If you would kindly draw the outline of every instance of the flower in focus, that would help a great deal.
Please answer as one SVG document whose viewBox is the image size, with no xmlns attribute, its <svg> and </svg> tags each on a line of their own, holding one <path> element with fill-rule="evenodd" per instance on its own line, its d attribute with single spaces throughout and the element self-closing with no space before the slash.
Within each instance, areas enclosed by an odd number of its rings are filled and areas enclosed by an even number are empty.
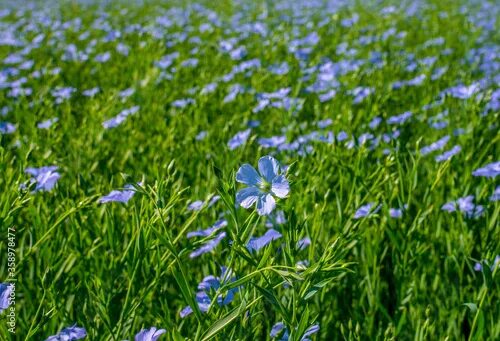
<svg viewBox="0 0 500 341">
<path fill-rule="evenodd" d="M 289 192 L 289 183 L 283 174 L 280 174 L 280 166 L 277 160 L 270 156 L 265 156 L 259 159 L 258 164 L 259 173 L 250 164 L 245 164 L 240 167 L 236 175 L 236 181 L 250 186 L 239 190 L 236 195 L 236 202 L 241 206 L 245 208 L 249 208 L 255 203 L 259 215 L 268 215 L 274 210 L 276 203 L 274 196 L 281 198 L 285 198 Z"/>
</svg>

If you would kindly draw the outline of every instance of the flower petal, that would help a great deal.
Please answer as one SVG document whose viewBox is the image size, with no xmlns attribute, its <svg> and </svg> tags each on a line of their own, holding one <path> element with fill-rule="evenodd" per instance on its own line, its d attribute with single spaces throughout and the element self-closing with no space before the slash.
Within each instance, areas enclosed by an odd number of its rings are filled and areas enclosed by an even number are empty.
<svg viewBox="0 0 500 341">
<path fill-rule="evenodd" d="M 380 210 L 381 206 L 381 205 L 376 206 L 378 207 L 372 208 L 376 205 L 374 204 L 376 203 L 372 202 L 362 206 L 355 212 L 354 219 L 358 219 L 360 218 L 370 216 L 368 215 L 376 213 Z"/>
<path fill-rule="evenodd" d="M 222 240 L 226 237 L 226 232 L 222 232 L 219 234 L 213 239 L 209 241 L 199 248 L 194 251 L 190 253 L 189 258 L 194 258 L 211 251 L 216 247 L 217 247 Z"/>
<path fill-rule="evenodd" d="M 37 185 L 35 191 L 49 191 L 53 189 L 57 181 L 60 177 L 60 174 L 56 172 L 48 171 L 50 172 L 43 173 L 38 175 L 36 179 L 37 181 Z"/>
<path fill-rule="evenodd" d="M 198 290 L 205 291 L 210 291 L 212 288 L 216 290 L 220 287 L 220 283 L 219 279 L 212 275 L 211 275 L 204 277 L 202 281 L 198 285 Z"/>
<path fill-rule="evenodd" d="M 289 183 L 287 179 L 282 175 L 275 177 L 272 181 L 272 183 L 271 190 L 274 195 L 280 198 L 284 198 L 288 195 L 289 191 Z"/>
<path fill-rule="evenodd" d="M 319 324 L 315 324 L 311 326 L 304 332 L 304 333 L 301 339 L 301 341 L 304 340 L 306 340 L 307 337 L 312 335 L 313 334 L 317 333 L 320 329 Z"/>
<path fill-rule="evenodd" d="M 260 196 L 257 201 L 257 211 L 259 215 L 267 215 L 271 213 L 274 209 L 276 205 L 275 200 L 271 194 L 266 194 Z"/>
<path fill-rule="evenodd" d="M 254 187 L 247 187 L 237 192 L 236 196 L 236 200 L 239 205 L 245 208 L 249 208 L 250 207 L 257 201 L 259 197 L 262 193 L 258 188 Z"/>
<path fill-rule="evenodd" d="M 255 169 L 255 168 L 248 164 L 243 164 L 239 169 L 237 173 L 236 174 L 236 181 L 250 186 L 257 186 L 261 184 L 262 180 L 260 176 Z"/>
<path fill-rule="evenodd" d="M 309 237 L 305 237 L 297 242 L 297 247 L 299 250 L 303 250 L 308 246 L 311 244 L 311 239 Z"/>
<path fill-rule="evenodd" d="M 207 237 L 211 235 L 220 229 L 226 226 L 227 226 L 227 220 L 223 219 L 217 221 L 217 222 L 207 229 L 194 231 L 187 233 L 187 238 L 198 237 Z"/>
<path fill-rule="evenodd" d="M 247 249 L 250 251 L 257 251 L 261 249 L 266 246 L 274 240 L 278 239 L 282 237 L 281 233 L 273 229 L 270 229 L 266 231 L 266 232 L 263 236 L 254 238 L 251 238 L 247 245 Z"/>
<path fill-rule="evenodd" d="M 285 326 L 282 322 L 278 322 L 273 326 L 271 330 L 270 337 L 275 338 L 285 327 Z"/>
<path fill-rule="evenodd" d="M 180 317 L 183 318 L 189 315 L 193 312 L 192 308 L 190 306 L 186 306 L 186 307 L 182 309 L 180 313 Z"/>
<path fill-rule="evenodd" d="M 198 304 L 199 309 L 203 312 L 207 312 L 211 302 L 210 298 L 205 292 L 201 291 L 196 294 L 196 300 Z"/>
<path fill-rule="evenodd" d="M 271 183 L 274 178 L 278 175 L 279 169 L 279 164 L 277 160 L 270 156 L 265 156 L 261 158 L 260 157 L 258 164 L 259 171 L 262 176 L 267 182 Z"/>
<path fill-rule="evenodd" d="M 8 308 L 10 304 L 9 298 L 12 293 L 13 286 L 11 284 L 5 283 L 0 283 L 0 314 L 4 310 Z"/>
<path fill-rule="evenodd" d="M 118 202 L 122 203 L 126 203 L 134 196 L 135 192 L 136 191 L 128 189 L 122 191 L 118 190 L 114 190 L 112 191 L 108 194 L 100 198 L 99 198 L 98 202 L 101 203 Z M 130 187 L 125 186 L 129 189 Z"/>
<path fill-rule="evenodd" d="M 448 211 L 448 212 L 452 212 L 456 211 L 456 203 L 453 201 L 452 201 L 445 204 L 441 207 L 441 210 Z"/>
<path fill-rule="evenodd" d="M 162 334 L 166 333 L 166 329 L 158 329 L 155 327 L 153 327 L 148 330 L 149 329 L 144 329 L 139 332 L 135 337 L 135 341 L 156 341 Z"/>
</svg>

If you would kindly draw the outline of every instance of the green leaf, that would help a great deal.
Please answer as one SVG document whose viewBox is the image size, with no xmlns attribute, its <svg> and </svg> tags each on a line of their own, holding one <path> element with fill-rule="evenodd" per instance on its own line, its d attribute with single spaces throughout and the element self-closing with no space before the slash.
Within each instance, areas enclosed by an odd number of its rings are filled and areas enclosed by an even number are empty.
<svg viewBox="0 0 500 341">
<path fill-rule="evenodd" d="M 309 310 L 307 306 L 302 313 L 301 318 L 297 327 L 295 331 L 294 332 L 290 334 L 290 339 L 295 340 L 300 340 L 300 336 L 301 338 L 310 324 L 309 321 Z M 292 334 L 296 334 L 296 337 L 292 337 Z"/>
<path fill-rule="evenodd" d="M 290 315 L 287 310 L 282 304 L 272 291 L 268 290 L 255 284 L 254 285 L 268 302 L 275 307 L 275 308 L 283 317 L 287 323 L 291 324 L 291 319 Z"/>
<path fill-rule="evenodd" d="M 216 177 L 220 180 L 222 181 L 223 179 L 223 173 L 221 169 L 219 168 L 213 163 L 212 166 L 212 168 Z"/>
<path fill-rule="evenodd" d="M 225 316 L 217 321 L 208 328 L 206 332 L 202 335 L 201 340 L 203 341 L 208 340 L 212 338 L 229 325 L 236 319 L 239 315 L 244 313 L 246 308 L 246 302 L 242 301 L 241 305 L 237 308 L 234 309 L 229 313 Z"/>
<path fill-rule="evenodd" d="M 182 271 L 180 271 L 173 267 L 172 273 L 176 281 L 179 286 L 182 295 L 187 304 L 190 306 L 200 322 L 202 319 L 202 315 L 194 296 L 192 295 L 190 287 Z"/>
<path fill-rule="evenodd" d="M 177 330 L 173 330 L 171 336 L 172 336 L 172 340 L 175 341 L 185 341 L 185 339 Z"/>
</svg>

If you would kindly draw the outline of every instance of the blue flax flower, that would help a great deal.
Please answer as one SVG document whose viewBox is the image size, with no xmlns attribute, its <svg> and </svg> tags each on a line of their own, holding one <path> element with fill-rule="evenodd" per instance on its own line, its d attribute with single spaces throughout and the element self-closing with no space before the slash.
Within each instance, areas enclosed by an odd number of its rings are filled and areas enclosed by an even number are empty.
<svg viewBox="0 0 500 341">
<path fill-rule="evenodd" d="M 124 122 L 127 118 L 128 117 L 134 114 L 139 110 L 139 106 L 135 106 L 130 108 L 122 110 L 118 115 L 102 123 L 103 127 L 106 129 L 114 128 L 118 126 Z"/>
<path fill-rule="evenodd" d="M 455 98 L 462 99 L 467 99 L 469 98 L 480 90 L 480 87 L 478 83 L 474 83 L 468 86 L 462 85 L 458 85 L 454 87 L 452 87 L 444 91 L 445 93 L 450 95 Z"/>
<path fill-rule="evenodd" d="M 500 174 L 500 161 L 498 161 L 486 165 L 486 166 L 477 169 L 472 172 L 473 177 L 474 176 L 489 177 L 494 178 Z"/>
<path fill-rule="evenodd" d="M 78 327 L 75 325 L 63 329 L 57 334 L 53 336 L 51 336 L 45 341 L 69 341 L 82 339 L 86 337 L 86 331 L 84 328 Z"/>
<path fill-rule="evenodd" d="M 108 194 L 99 198 L 98 202 L 101 203 L 118 202 L 122 203 L 126 203 L 132 198 L 135 193 L 134 186 L 129 184 L 124 186 L 125 190 L 121 191 L 117 190 L 112 191 Z"/>
<path fill-rule="evenodd" d="M 255 203 L 259 215 L 269 215 L 274 209 L 276 205 L 274 196 L 281 198 L 285 198 L 289 192 L 289 183 L 283 174 L 280 174 L 280 166 L 277 160 L 270 156 L 265 156 L 259 159 L 258 165 L 259 173 L 250 164 L 245 164 L 240 167 L 236 175 L 236 181 L 250 186 L 239 190 L 236 195 L 236 200 L 239 205 L 245 208 L 249 208 Z"/>
<path fill-rule="evenodd" d="M 100 89 L 101 88 L 95 87 L 94 88 L 88 89 L 83 91 L 82 94 L 87 97 L 92 97 L 99 93 Z"/>
<path fill-rule="evenodd" d="M 434 151 L 444 148 L 444 147 L 448 142 L 451 136 L 447 135 L 443 137 L 435 142 L 434 142 L 427 146 L 422 147 L 420 151 L 422 155 L 426 155 Z"/>
<path fill-rule="evenodd" d="M 461 147 L 459 145 L 455 145 L 453 148 L 435 157 L 436 162 L 441 162 L 449 160 L 452 157 L 457 154 L 461 151 Z"/>
<path fill-rule="evenodd" d="M 207 293 L 203 292 L 205 291 L 201 291 L 196 294 L 196 295 L 195 299 L 201 312 L 207 312 L 211 302 L 210 298 Z M 182 309 L 180 313 L 180 317 L 183 318 L 189 315 L 193 312 L 191 306 L 186 306 L 186 307 Z"/>
<path fill-rule="evenodd" d="M 382 118 L 377 116 L 378 117 L 374 117 L 369 124 L 369 126 L 371 129 L 375 129 L 379 126 L 382 121 Z"/>
<path fill-rule="evenodd" d="M 317 333 L 320 329 L 319 324 L 315 324 L 311 326 L 304 332 L 304 333 L 301 339 L 301 341 L 307 341 L 311 339 L 307 338 L 313 334 Z"/>
<path fill-rule="evenodd" d="M 259 138 L 258 141 L 259 145 L 264 148 L 269 148 L 278 147 L 284 143 L 286 142 L 286 136 L 273 136 L 269 138 Z"/>
<path fill-rule="evenodd" d="M 332 125 L 333 121 L 333 120 L 329 118 L 317 122 L 317 124 L 318 128 L 322 129 L 326 128 L 331 125 Z"/>
<path fill-rule="evenodd" d="M 36 184 L 34 192 L 43 191 L 51 191 L 54 187 L 61 175 L 57 172 L 58 166 L 46 166 L 44 167 L 36 168 L 30 167 L 26 168 L 25 172 L 33 176 L 35 178 L 30 179 L 30 182 Z"/>
<path fill-rule="evenodd" d="M 354 219 L 358 219 L 360 218 L 369 216 L 370 214 L 378 212 L 380 209 L 380 205 L 373 209 L 375 203 L 372 202 L 362 206 L 355 212 Z"/>
<path fill-rule="evenodd" d="M 299 250 L 303 250 L 308 247 L 311 243 L 311 239 L 309 237 L 305 237 L 297 242 L 297 247 Z"/>
<path fill-rule="evenodd" d="M 198 211 L 202 208 L 204 203 L 200 199 L 189 204 L 187 208 L 190 211 Z"/>
<path fill-rule="evenodd" d="M 16 127 L 14 124 L 7 122 L 0 122 L 0 134 L 11 134 L 15 132 L 16 131 Z"/>
<path fill-rule="evenodd" d="M 483 264 L 489 265 L 489 262 L 486 260 L 484 260 L 480 262 L 476 262 L 474 266 L 474 270 L 479 272 L 480 270 L 482 273 L 483 269 Z M 500 266 L 500 255 L 497 255 L 494 260 L 492 266 L 491 264 L 490 271 L 492 272 L 494 271 L 496 267 Z"/>
<path fill-rule="evenodd" d="M 387 123 L 392 125 L 395 124 L 402 124 L 404 123 L 411 118 L 412 114 L 412 113 L 408 111 L 409 112 L 405 112 L 399 115 L 389 117 L 387 121 Z"/>
<path fill-rule="evenodd" d="M 250 135 L 251 131 L 251 129 L 247 129 L 239 132 L 229 140 L 228 144 L 229 150 L 233 150 L 242 145 L 246 143 Z"/>
<path fill-rule="evenodd" d="M 277 322 L 272 328 L 270 333 L 270 337 L 273 338 L 277 337 L 278 335 L 285 327 L 284 323 L 280 322 Z"/>
<path fill-rule="evenodd" d="M 149 329 L 144 329 L 139 332 L 139 333 L 135 335 L 135 341 L 154 341 L 158 340 L 159 337 L 165 333 L 166 333 L 166 329 L 158 329 L 155 327 L 153 327 Z"/>
<path fill-rule="evenodd" d="M 265 224 L 266 227 L 268 228 L 272 228 L 273 226 L 277 226 L 285 224 L 286 222 L 287 221 L 283 211 L 280 210 L 269 216 Z"/>
<path fill-rule="evenodd" d="M 206 276 L 198 285 L 198 290 L 195 299 L 201 312 L 207 312 L 211 304 L 212 300 L 209 294 L 217 290 L 223 285 L 229 282 L 234 282 L 236 278 L 231 270 L 225 267 L 221 267 L 221 277 L 216 277 L 212 275 Z M 225 295 L 219 294 L 216 299 L 219 306 L 224 306 L 230 304 L 233 300 L 235 294 L 239 291 L 239 286 L 228 290 Z M 193 311 L 191 306 L 187 306 L 181 310 L 180 317 L 183 318 L 191 314 Z"/>
<path fill-rule="evenodd" d="M 227 226 L 228 222 L 224 219 L 220 219 L 211 226 L 211 227 L 204 230 L 199 230 L 187 233 L 187 238 L 198 237 L 207 237 L 211 235 L 215 232 L 222 228 Z"/>
<path fill-rule="evenodd" d="M 403 207 L 404 208 L 391 208 L 389 209 L 389 213 L 390 217 L 395 218 L 401 218 L 403 214 L 404 210 L 406 210 L 408 206 L 408 205 L 405 204 Z"/>
<path fill-rule="evenodd" d="M 281 322 L 277 322 L 272 328 L 270 335 L 271 338 L 275 338 L 280 334 L 283 329 L 285 331 L 284 332 L 280 339 L 280 341 L 288 341 L 289 339 L 289 334 L 287 329 L 283 323 Z M 320 330 L 319 324 L 314 324 L 309 327 L 304 333 L 300 339 L 300 341 L 310 341 L 309 336 L 316 333 Z"/>
<path fill-rule="evenodd" d="M 252 251 L 258 251 L 273 241 L 282 237 L 282 234 L 277 231 L 273 229 L 270 229 L 266 231 L 266 232 L 263 236 L 259 237 L 255 237 L 251 238 L 247 245 L 247 249 L 251 252 Z"/>
<path fill-rule="evenodd" d="M 458 200 L 449 202 L 443 205 L 441 209 L 445 211 L 452 212 L 456 211 L 457 209 L 461 212 L 465 214 L 469 218 L 474 218 L 478 217 L 482 215 L 484 211 L 484 207 L 481 205 L 475 205 L 473 202 L 474 198 L 473 194 L 465 197 L 459 198 Z"/>
<path fill-rule="evenodd" d="M 345 131 L 341 131 L 337 136 L 337 141 L 341 142 L 345 140 L 349 137 L 347 133 Z"/>
<path fill-rule="evenodd" d="M 494 192 L 490 198 L 490 201 L 494 202 L 496 201 L 500 201 L 500 186 L 497 186 Z"/>
<path fill-rule="evenodd" d="M 213 239 L 209 241 L 205 244 L 191 253 L 190 252 L 189 258 L 194 258 L 211 251 L 216 247 L 217 247 L 220 242 L 226 237 L 226 232 L 221 232 Z"/>
<path fill-rule="evenodd" d="M 37 126 L 40 129 L 49 129 L 54 123 L 58 122 L 59 118 L 57 117 L 53 117 L 55 118 L 48 119 L 44 121 L 38 123 Z"/>
<path fill-rule="evenodd" d="M 201 141 L 201 140 L 205 139 L 205 138 L 208 134 L 208 132 L 206 131 L 202 131 L 198 133 L 195 138 L 197 141 Z"/>
<path fill-rule="evenodd" d="M 0 283 L 0 313 L 1 313 L 6 309 L 9 307 L 10 303 L 9 298 L 12 292 L 13 287 L 9 284 L 5 283 Z"/>
</svg>

